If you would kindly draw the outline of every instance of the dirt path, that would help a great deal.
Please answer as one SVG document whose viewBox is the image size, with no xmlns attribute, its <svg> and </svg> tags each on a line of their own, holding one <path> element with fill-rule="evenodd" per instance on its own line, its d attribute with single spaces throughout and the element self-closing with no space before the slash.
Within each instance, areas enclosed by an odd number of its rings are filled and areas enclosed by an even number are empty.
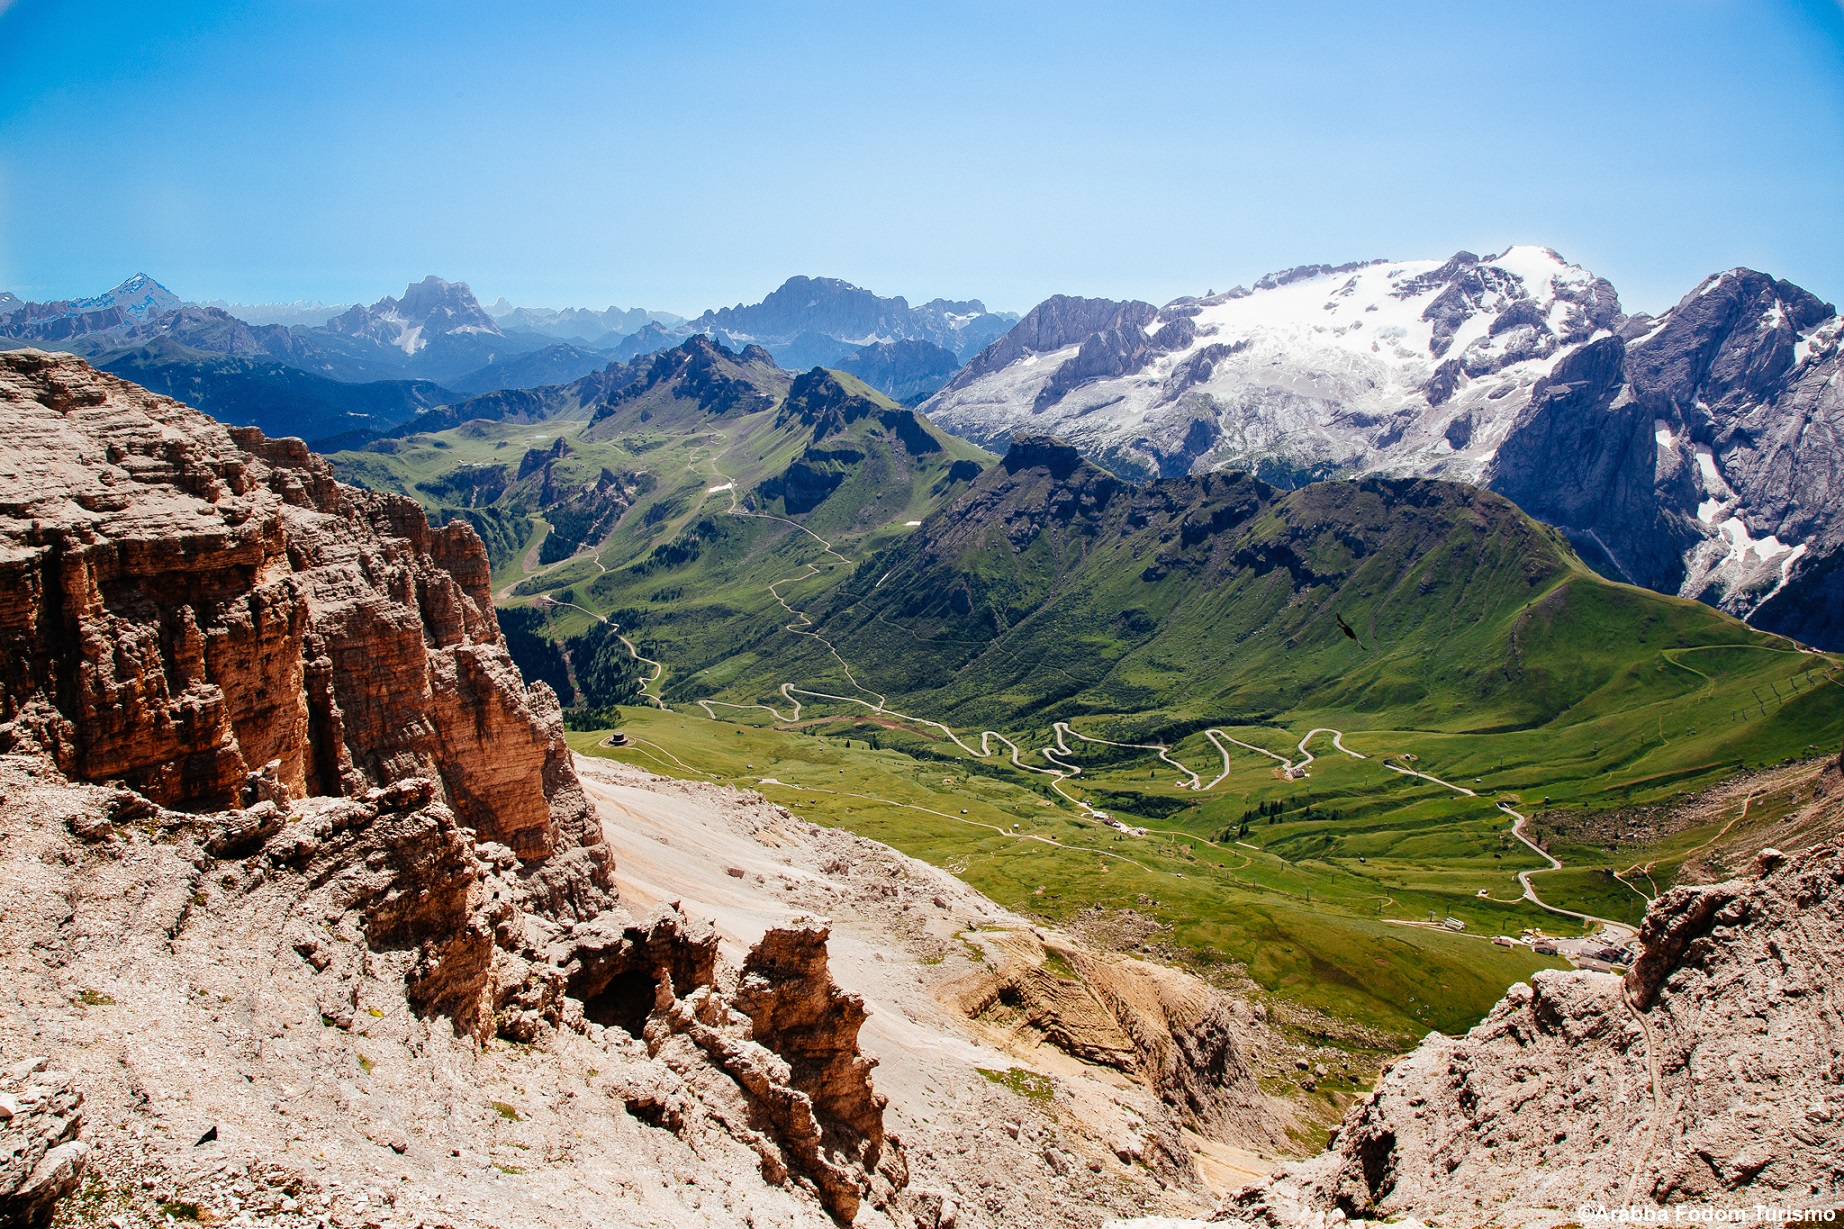
<svg viewBox="0 0 1844 1229">
<path fill-rule="evenodd" d="M 656 707 L 665 711 L 667 707 L 661 698 L 647 689 L 657 684 L 663 673 L 663 664 L 658 661 L 641 655 L 631 641 L 621 633 L 617 624 L 596 612 L 573 602 L 563 602 L 547 594 L 539 596 L 537 600 L 548 606 L 563 606 L 576 609 L 608 626 L 636 662 L 650 665 L 653 669 L 652 674 L 642 682 L 641 695 Z M 601 567 L 599 558 L 594 558 L 597 565 Z"/>
<path fill-rule="evenodd" d="M 1154 751 L 1160 759 L 1169 764 L 1188 777 L 1188 781 L 1178 781 L 1179 787 L 1199 790 L 1204 788 L 1199 775 L 1194 771 L 1171 756 L 1169 747 L 1162 744 L 1138 744 L 1122 743 L 1086 735 L 1076 731 L 1063 721 L 1057 721 L 1052 725 L 1056 736 L 1054 752 L 1067 756 L 1074 753 L 1064 742 L 1066 736 L 1095 744 L 1118 747 Z M 1079 765 L 1061 763 L 1053 758 L 1051 750 L 1047 748 L 1043 753 L 1046 759 L 1069 771 L 1072 775 L 1079 774 L 1082 770 Z"/>
</svg>

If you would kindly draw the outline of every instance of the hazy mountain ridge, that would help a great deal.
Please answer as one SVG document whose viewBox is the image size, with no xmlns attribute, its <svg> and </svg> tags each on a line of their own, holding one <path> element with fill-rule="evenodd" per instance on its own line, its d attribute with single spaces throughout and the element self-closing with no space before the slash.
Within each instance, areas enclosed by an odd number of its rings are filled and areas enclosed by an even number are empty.
<svg viewBox="0 0 1844 1229">
<path fill-rule="evenodd" d="M 188 304 L 143 274 L 102 295 L 57 303 L 27 303 L 10 294 L 0 295 L 0 344 L 52 346 L 108 365 L 119 360 L 138 370 L 181 366 L 186 361 L 171 345 L 142 356 L 126 352 L 160 340 L 230 358 L 266 360 L 331 380 L 358 383 L 411 379 L 434 380 L 458 397 L 569 383 L 606 365 L 676 348 L 691 335 L 704 334 L 739 353 L 756 338 L 736 322 L 777 327 L 768 347 L 782 366 L 797 370 L 832 364 L 860 375 L 881 392 L 911 403 L 934 391 L 958 365 L 958 354 L 973 352 L 1010 326 L 1015 316 L 987 312 L 979 302 L 937 300 L 912 310 L 902 298 L 885 299 L 833 279 L 796 278 L 754 307 L 739 305 L 691 322 L 673 313 L 643 309 L 517 308 L 500 298 L 490 310 L 481 306 L 467 284 L 430 276 L 372 304 L 337 307 L 308 303 L 257 305 L 246 320 L 226 303 Z M 225 398 L 214 371 L 170 372 L 167 380 L 193 386 L 207 412 L 246 416 L 253 412 L 247 397 Z M 321 438 L 329 434 L 379 429 L 356 420 L 331 433 L 324 412 L 290 425 L 277 411 L 263 414 L 264 429 Z M 290 377 L 277 373 L 276 401 L 293 405 Z"/>
<path fill-rule="evenodd" d="M 204 302 L 201 306 L 216 308 L 252 325 L 268 325 L 320 327 L 353 307 L 350 303 L 328 304 L 313 300 L 298 300 L 286 303 L 268 303 L 254 304 L 232 303 L 219 298 Z"/>
<path fill-rule="evenodd" d="M 342 438 L 370 438 L 387 431 L 404 420 L 446 402 L 453 394 L 430 380 L 385 380 L 360 383 L 343 382 L 259 357 L 234 357 L 193 349 L 167 336 L 128 350 L 95 357 L 99 368 L 208 412 L 221 421 L 256 427 L 275 437 L 301 436 L 322 448 L 338 447 Z"/>
<path fill-rule="evenodd" d="M 604 345 L 636 332 L 651 322 L 671 327 L 684 323 L 684 318 L 673 313 L 639 308 L 624 309 L 613 306 L 600 310 L 581 308 L 552 309 L 515 306 L 502 297 L 483 309 L 505 330 L 537 333 L 561 339 Z"/>
<path fill-rule="evenodd" d="M 706 312 L 688 325 L 692 330 L 723 332 L 742 341 L 757 341 L 769 347 L 790 342 L 803 333 L 819 333 L 856 347 L 882 341 L 925 340 L 947 349 L 965 360 L 1017 322 L 1013 314 L 989 312 L 979 300 L 953 301 L 937 299 L 912 308 L 902 296 L 887 299 L 837 278 L 792 276 L 755 306 L 742 304 Z"/>
</svg>

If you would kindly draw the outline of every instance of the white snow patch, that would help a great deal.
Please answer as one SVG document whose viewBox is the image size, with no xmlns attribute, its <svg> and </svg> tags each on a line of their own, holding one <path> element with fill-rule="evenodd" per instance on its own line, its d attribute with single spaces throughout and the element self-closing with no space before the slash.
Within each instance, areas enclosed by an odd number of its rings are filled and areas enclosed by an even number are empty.
<svg viewBox="0 0 1844 1229">
<path fill-rule="evenodd" d="M 1814 358 L 1830 352 L 1836 345 L 1841 330 L 1844 330 L 1844 318 L 1833 317 L 1800 336 L 1794 347 L 1792 367 L 1797 368 Z"/>
<path fill-rule="evenodd" d="M 1675 444 L 1675 437 L 1669 424 L 1664 419 L 1655 419 L 1655 439 L 1660 448 L 1671 449 Z"/>
<path fill-rule="evenodd" d="M 714 493 L 731 490 L 735 488 L 734 481 L 708 487 L 707 493 Z"/>
<path fill-rule="evenodd" d="M 1807 552 L 1807 544 L 1799 543 L 1779 563 L 1779 579 L 1775 586 L 1756 605 L 1756 609 L 1763 605 L 1785 587 L 1789 581 L 1793 567 Z"/>
<path fill-rule="evenodd" d="M 1752 536 L 1745 523 L 1739 516 L 1732 516 L 1718 524 L 1717 528 L 1731 543 L 1731 558 L 1744 563 L 1751 553 L 1757 560 L 1767 561 L 1786 552 L 1805 549 L 1803 544 L 1796 546 L 1781 543 L 1775 535 L 1770 534 L 1757 539 Z"/>
<path fill-rule="evenodd" d="M 1695 455 L 1705 493 L 1727 499 L 1734 499 L 1734 492 L 1721 474 L 1711 450 L 1707 445 L 1699 444 L 1695 446 Z"/>
<path fill-rule="evenodd" d="M 1591 285 L 1595 276 L 1542 247 L 1518 246 L 1480 265 L 1514 276 L 1524 288 L 1486 293 L 1470 305 L 1439 356 L 1431 351 L 1435 325 L 1422 314 L 1447 287 L 1436 283 L 1405 299 L 1396 295 L 1411 282 L 1442 267 L 1443 260 L 1371 265 L 1236 295 L 1193 300 L 1196 339 L 1183 350 L 1155 355 L 1139 373 L 1085 383 L 1039 411 L 1034 403 L 1049 377 L 1077 353 L 1077 347 L 1027 356 L 931 399 L 924 412 L 949 429 L 997 444 L 1024 427 L 1054 432 L 1087 449 L 1117 448 L 1147 461 L 1183 450 L 1185 429 L 1201 414 L 1214 419 L 1220 436 L 1198 467 L 1251 467 L 1265 456 L 1325 461 L 1348 473 L 1439 474 L 1456 481 L 1478 481 L 1540 378 L 1550 372 L 1570 346 L 1506 365 L 1505 356 L 1534 339 L 1523 329 L 1489 337 L 1490 325 L 1518 294 L 1527 294 L 1558 330 L 1572 305 L 1558 298 L 1557 288 Z M 1427 386 L 1440 362 L 1459 357 L 1470 345 L 1469 366 L 1483 359 L 1498 370 L 1466 380 L 1437 411 L 1428 405 Z M 1472 438 L 1458 456 L 1443 435 L 1448 422 L 1462 412 L 1472 417 Z"/>
</svg>

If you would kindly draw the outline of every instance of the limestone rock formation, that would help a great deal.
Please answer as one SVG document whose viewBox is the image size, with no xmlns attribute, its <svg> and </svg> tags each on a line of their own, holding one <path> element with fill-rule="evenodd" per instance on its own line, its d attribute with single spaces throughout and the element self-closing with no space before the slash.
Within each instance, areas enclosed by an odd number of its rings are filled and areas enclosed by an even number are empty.
<svg viewBox="0 0 1844 1229">
<path fill-rule="evenodd" d="M 883 1125 L 884 1098 L 873 1089 L 870 1074 L 874 1062 L 857 1052 L 857 1035 L 866 1013 L 861 999 L 840 992 L 827 973 L 825 925 L 809 923 L 769 930 L 749 954 L 734 992 L 726 995 L 711 976 L 716 940 L 708 925 L 688 931 L 681 920 L 669 915 L 650 924 L 642 951 L 657 971 L 678 967 L 681 973 L 655 983 L 653 1008 L 641 1030 L 650 1052 L 691 1080 L 713 1065 L 733 1082 L 727 1087 L 703 1080 L 701 1091 L 731 1123 L 733 1131 L 757 1150 L 764 1178 L 777 1185 L 793 1177 L 813 1187 L 822 1205 L 842 1224 L 851 1224 L 867 1198 L 882 1208 L 908 1179 L 900 1149 L 887 1145 Z M 664 951 L 658 937 L 663 929 L 669 939 Z M 628 971 L 630 993 L 637 989 Z"/>
<path fill-rule="evenodd" d="M 77 1187 L 88 1167 L 90 1147 L 77 1139 L 82 1121 L 82 1097 L 70 1072 L 47 1069 L 49 1060 L 39 1057 L 22 1061 L 0 1076 L 0 1229 L 34 1229 L 49 1224 L 57 1201 Z"/>
<path fill-rule="evenodd" d="M 823 1190 L 840 1189 L 833 1198 L 843 1219 L 850 1220 L 861 1192 L 853 1188 L 855 1174 L 877 1174 L 881 1167 L 900 1174 L 900 1155 L 894 1167 L 884 1166 L 886 1145 L 882 1113 L 888 1101 L 872 1086 L 871 1073 L 876 1061 L 859 1053 L 858 1036 L 867 1014 L 862 997 L 842 992 L 829 977 L 827 951 L 830 927 L 813 922 L 769 930 L 745 961 L 733 1004 L 749 1020 L 751 1039 L 773 1051 L 788 1064 L 790 1085 L 807 1097 L 819 1135 L 811 1165 Z"/>
<path fill-rule="evenodd" d="M 1641 936 L 1643 954 L 1624 978 L 1593 972 L 1544 972 L 1516 988 L 1465 1037 L 1432 1036 L 1390 1070 L 1378 1089 L 1349 1112 L 1332 1150 L 1232 1199 L 1217 1218 L 1230 1223 L 1315 1226 L 1342 1216 L 1415 1217 L 1434 1222 L 1551 1225 L 1582 1221 L 1581 1206 L 1661 1208 L 1677 1205 L 1835 1207 L 1844 1194 L 1844 1164 L 1837 1149 L 1844 1112 L 1844 1005 L 1834 980 L 1839 951 L 1844 950 L 1844 846 L 1832 842 L 1791 858 L 1763 850 L 1758 878 L 1669 891 L 1649 909 Z"/>
<path fill-rule="evenodd" d="M 665 906 L 638 920 L 614 906 L 585 922 L 533 909 L 526 868 L 514 851 L 463 826 L 430 779 L 410 778 L 354 796 L 293 799 L 285 822 L 271 800 L 237 811 L 201 813 L 165 810 L 126 790 L 67 782 L 42 754 L 0 754 L 0 874 L 7 925 L 0 927 L 0 1055 L 41 1045 L 78 1071 L 109 1130 L 104 1177 L 118 1185 L 135 1171 L 180 1202 L 201 1203 L 215 1156 L 191 1151 L 208 1123 L 214 1136 L 287 1164 L 290 1142 L 310 1138 L 349 1174 L 366 1172 L 368 1149 L 383 1149 L 427 1176 L 416 1197 L 433 1205 L 447 1199 L 444 1171 L 495 1135 L 492 1123 L 523 1121 L 510 1092 L 487 1092 L 499 1051 L 529 1058 L 506 1077 L 522 1095 L 539 1076 L 566 1087 L 543 1145 L 546 1158 L 592 1130 L 619 1170 L 623 1155 L 659 1166 L 659 1146 L 632 1132 L 660 1132 L 712 1170 L 701 1190 L 742 1182 L 758 1210 L 809 1207 L 796 1224 L 851 1220 L 865 1202 L 892 1209 L 907 1178 L 901 1151 L 883 1133 L 883 1105 L 855 1043 L 863 1009 L 827 976 L 823 927 L 770 932 L 742 974 L 720 962 L 712 927 Z M 67 1079 L 27 1066 L 24 1091 L 0 1103 L 0 1188 L 45 1206 L 75 1183 L 86 1156 Z M 515 1150 L 492 1173 L 519 1174 L 532 1162 Z M 299 1170 L 277 1182 L 299 1190 Z"/>
<path fill-rule="evenodd" d="M 474 532 L 458 522 L 433 530 L 414 501 L 345 487 L 296 440 L 268 440 L 255 430 L 227 428 L 186 407 L 95 371 L 74 358 L 20 350 L 0 357 L 0 584 L 13 597 L 0 612 L 0 750 L 34 742 L 52 753 L 62 771 L 76 779 L 120 781 L 161 807 L 216 811 L 250 801 L 264 776 L 279 784 L 278 800 L 355 794 L 408 777 L 428 778 L 462 824 L 514 850 L 532 871 L 541 903 L 589 916 L 608 903 L 606 862 L 570 765 L 555 697 L 543 683 L 527 688 L 505 649 L 491 605 L 486 554 Z"/>
</svg>

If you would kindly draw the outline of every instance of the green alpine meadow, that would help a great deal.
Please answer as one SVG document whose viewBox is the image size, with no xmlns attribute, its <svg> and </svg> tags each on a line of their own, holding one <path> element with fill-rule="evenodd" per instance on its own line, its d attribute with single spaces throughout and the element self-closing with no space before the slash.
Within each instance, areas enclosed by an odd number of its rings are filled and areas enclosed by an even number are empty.
<svg viewBox="0 0 1844 1229">
<path fill-rule="evenodd" d="M 1156 923 L 1160 951 L 1384 1037 L 1465 1029 L 1515 980 L 1562 959 L 1491 940 L 1599 933 L 1614 958 L 1649 903 L 1734 815 L 1641 839 L 1605 839 L 1606 818 L 1671 804 L 1733 776 L 1819 755 L 1844 737 L 1844 697 L 1834 658 L 1696 603 L 1611 580 L 1583 563 L 1566 536 L 1488 490 L 1438 479 L 1359 476 L 1281 487 L 1234 469 L 1131 483 L 1053 436 L 1021 434 L 997 457 L 946 433 L 841 371 L 783 372 L 765 352 L 694 338 L 682 347 L 529 395 L 491 394 L 334 459 L 343 478 L 412 495 L 437 519 L 466 518 L 489 542 L 502 624 L 525 671 L 559 690 L 578 750 L 734 785 L 943 866 L 1010 908 L 1063 925 L 1085 910 L 1129 910 Z"/>
</svg>

